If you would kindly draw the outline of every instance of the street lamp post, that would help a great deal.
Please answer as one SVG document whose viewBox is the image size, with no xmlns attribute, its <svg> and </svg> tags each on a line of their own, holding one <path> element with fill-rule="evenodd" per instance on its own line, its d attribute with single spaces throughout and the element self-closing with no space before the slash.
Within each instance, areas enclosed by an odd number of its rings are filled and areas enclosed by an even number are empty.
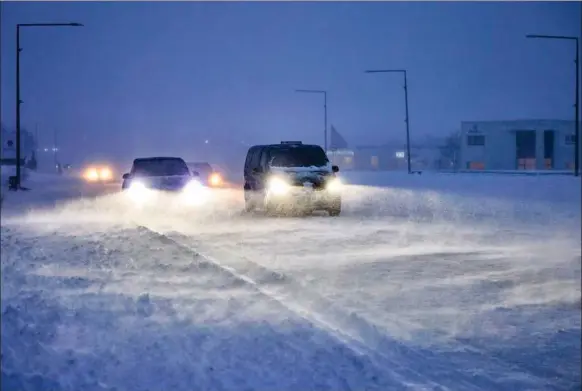
<svg viewBox="0 0 582 391">
<path fill-rule="evenodd" d="M 20 53 L 22 49 L 20 46 L 20 30 L 24 27 L 80 27 L 84 25 L 78 23 L 26 23 L 22 24 L 17 24 L 16 29 L 16 188 L 20 190 L 21 180 L 21 168 L 20 164 L 21 158 L 21 144 L 20 111 L 20 107 L 23 102 L 20 98 Z"/>
<path fill-rule="evenodd" d="M 328 147 L 327 125 L 327 91 L 325 90 L 312 90 L 302 89 L 298 89 L 294 92 L 301 93 L 312 93 L 323 94 L 324 98 L 324 149 L 327 155 Z"/>
<path fill-rule="evenodd" d="M 411 174 L 412 172 L 411 165 L 410 142 L 409 121 L 408 98 L 407 78 L 407 74 L 406 70 L 402 69 L 388 69 L 384 70 L 369 70 L 364 73 L 402 73 L 404 78 L 404 87 L 405 109 L 406 136 L 407 160 L 407 165 L 408 173 Z"/>
<path fill-rule="evenodd" d="M 537 35 L 531 34 L 526 36 L 526 38 L 541 39 L 553 39 L 574 41 L 576 46 L 575 57 L 575 102 L 574 106 L 575 110 L 575 140 L 574 175 L 579 177 L 580 169 L 580 119 L 579 117 L 580 105 L 579 101 L 580 97 L 580 81 L 579 79 L 580 75 L 579 52 L 579 38 L 572 36 Z"/>
</svg>

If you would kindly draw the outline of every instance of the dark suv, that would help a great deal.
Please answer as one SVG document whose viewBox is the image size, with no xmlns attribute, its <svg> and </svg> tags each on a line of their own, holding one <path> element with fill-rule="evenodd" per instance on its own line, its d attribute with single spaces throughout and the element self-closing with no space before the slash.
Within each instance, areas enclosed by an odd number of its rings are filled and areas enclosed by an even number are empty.
<svg viewBox="0 0 582 391">
<path fill-rule="evenodd" d="M 253 146 L 248 151 L 244 168 L 244 182 L 245 204 L 247 211 L 262 209 L 270 214 L 277 213 L 287 210 L 299 210 L 310 213 L 316 210 L 326 210 L 332 217 L 341 214 L 341 182 L 335 175 L 340 169 L 336 166 L 332 166 L 322 148 L 316 145 L 308 145 L 298 141 L 294 142 L 283 142 L 278 144 Z"/>
</svg>

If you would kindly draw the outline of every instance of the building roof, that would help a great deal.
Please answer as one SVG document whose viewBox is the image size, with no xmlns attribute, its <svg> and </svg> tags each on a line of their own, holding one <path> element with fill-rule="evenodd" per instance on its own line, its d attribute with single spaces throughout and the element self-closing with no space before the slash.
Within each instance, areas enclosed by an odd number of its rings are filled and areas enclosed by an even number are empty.
<svg viewBox="0 0 582 391">
<path fill-rule="evenodd" d="M 510 120 L 468 120 L 460 122 L 462 123 L 502 123 L 506 124 L 517 123 L 560 123 L 564 124 L 571 123 L 575 123 L 575 120 L 555 119 L 512 119 Z"/>
</svg>

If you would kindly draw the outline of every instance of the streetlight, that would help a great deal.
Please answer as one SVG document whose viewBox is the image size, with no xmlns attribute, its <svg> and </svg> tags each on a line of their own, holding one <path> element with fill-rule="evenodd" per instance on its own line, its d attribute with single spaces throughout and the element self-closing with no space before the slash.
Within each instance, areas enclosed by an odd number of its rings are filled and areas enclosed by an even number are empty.
<svg viewBox="0 0 582 391">
<path fill-rule="evenodd" d="M 327 130 L 327 91 L 323 90 L 298 89 L 294 92 L 301 93 L 312 93 L 323 94 L 324 98 L 324 149 L 327 155 L 328 146 L 327 141 L 328 143 Z"/>
<path fill-rule="evenodd" d="M 579 38 L 572 36 L 537 35 L 531 34 L 526 36 L 526 38 L 539 39 L 553 39 L 574 41 L 576 46 L 575 63 L 576 72 L 575 79 L 575 102 L 574 106 L 575 110 L 575 155 L 574 160 L 575 164 L 574 171 L 575 171 L 574 175 L 579 176 L 580 164 L 579 160 L 580 156 L 580 138 L 579 127 L 580 123 L 579 114 L 579 99 L 580 85 L 579 76 L 580 72 L 579 63 Z"/>
<path fill-rule="evenodd" d="M 25 23 L 23 24 L 17 24 L 16 29 L 16 164 L 16 188 L 20 190 L 21 178 L 21 169 L 20 165 L 21 157 L 21 140 L 20 117 L 20 106 L 23 102 L 20 98 L 20 53 L 22 49 L 20 46 L 20 31 L 21 27 L 82 27 L 84 24 L 76 23 Z"/>
<path fill-rule="evenodd" d="M 407 152 L 407 163 L 408 173 L 410 174 L 412 173 L 411 166 L 410 143 L 409 121 L 408 106 L 407 72 L 403 69 L 390 69 L 386 70 L 369 70 L 364 73 L 402 73 L 404 77 L 404 87 L 405 109 L 406 136 L 407 142 L 406 141 Z"/>
</svg>

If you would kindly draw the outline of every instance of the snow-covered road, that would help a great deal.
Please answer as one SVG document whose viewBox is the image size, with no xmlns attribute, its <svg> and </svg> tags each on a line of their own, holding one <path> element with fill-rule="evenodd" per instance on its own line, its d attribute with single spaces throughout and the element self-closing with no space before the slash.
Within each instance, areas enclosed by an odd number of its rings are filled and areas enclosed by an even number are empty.
<svg viewBox="0 0 582 391">
<path fill-rule="evenodd" d="M 421 177 L 390 177 L 382 187 L 350 185 L 345 190 L 345 212 L 341 217 L 271 218 L 240 215 L 242 196 L 238 190 L 217 190 L 212 209 L 188 212 L 180 208 L 157 208 L 146 213 L 127 209 L 117 193 L 2 219 L 2 389 L 67 390 L 309 390 L 416 389 L 485 390 L 571 390 L 580 388 L 580 183 L 571 177 L 517 178 L 429 175 Z M 353 183 L 382 182 L 362 175 L 345 178 Z"/>
</svg>

